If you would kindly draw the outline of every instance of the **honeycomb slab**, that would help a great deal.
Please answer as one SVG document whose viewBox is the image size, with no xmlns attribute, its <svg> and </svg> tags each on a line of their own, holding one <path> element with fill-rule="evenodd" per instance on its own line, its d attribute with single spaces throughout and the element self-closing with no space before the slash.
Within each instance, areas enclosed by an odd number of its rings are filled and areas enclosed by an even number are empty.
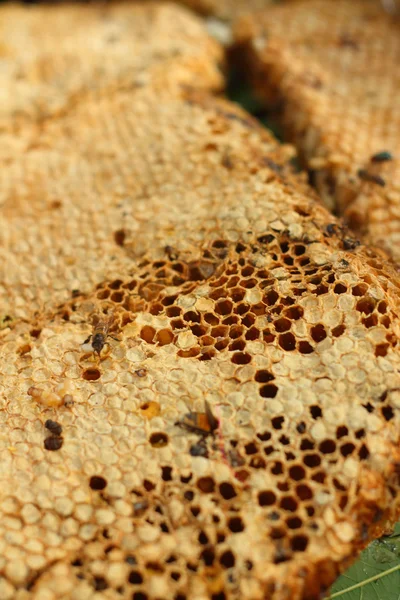
<svg viewBox="0 0 400 600">
<path fill-rule="evenodd" d="M 286 166 L 291 154 L 231 104 L 206 98 L 157 97 L 159 111 L 154 111 L 149 88 L 137 94 L 117 92 L 112 99 L 83 103 L 65 120 L 52 120 L 48 127 L 66 144 L 84 149 L 81 124 L 86 121 L 92 138 L 105 124 L 97 115 L 113 115 L 104 134 L 109 149 L 102 193 L 98 193 L 96 232 L 116 245 L 106 279 L 58 304 L 47 286 L 35 288 L 35 270 L 41 273 L 44 257 L 29 250 L 32 299 L 41 294 L 46 307 L 30 318 L 4 324 L 0 349 L 2 422 L 0 482 L 2 546 L 0 592 L 3 599 L 109 598 L 140 599 L 227 598 L 317 598 L 367 542 L 398 516 L 399 412 L 399 356 L 398 279 L 392 266 L 356 240 L 312 197 Z M 204 412 L 206 402 L 219 426 L 206 435 L 180 426 L 181 421 Z M 98 357 L 84 342 L 92 335 L 94 318 L 109 322 L 105 346 Z M 114 170 L 122 180 L 125 168 L 130 175 L 115 208 L 105 191 Z M 90 236 L 81 234 L 71 252 L 79 263 L 90 250 Z M 125 212 L 117 238 L 108 228 L 113 210 Z M 70 265 L 59 263 L 60 290 L 67 286 Z M 60 235 L 58 225 L 44 234 L 51 250 Z M 122 142 L 128 151 L 126 167 L 116 149 Z M 91 204 L 87 200 L 75 219 L 79 224 Z M 80 138 L 80 142 L 62 135 L 67 130 Z M 62 194 L 65 203 L 74 206 L 69 194 Z M 56 210 L 46 218 L 59 223 Z"/>
<path fill-rule="evenodd" d="M 207 94 L 221 49 L 206 37 L 195 46 L 199 56 L 209 43 L 214 57 L 189 86 L 193 65 L 182 72 L 182 53 L 166 61 L 164 51 L 149 69 L 150 79 L 141 86 L 125 87 L 114 69 L 97 88 L 41 119 L 35 111 L 17 121 L 11 109 L 0 148 L 8 167 L 2 171 L 0 378 L 0 599 L 9 600 L 318 600 L 363 547 L 399 517 L 400 458 L 399 273 L 379 252 L 363 244 L 324 208 L 292 166 L 293 148 L 281 145 L 240 108 Z M 171 37 L 180 18 L 189 26 L 192 17 L 176 8 L 160 8 L 171 12 Z"/>
<path fill-rule="evenodd" d="M 246 16 L 236 25 L 236 37 L 242 59 L 251 71 L 256 90 L 269 106 L 279 110 L 287 137 L 296 144 L 307 167 L 312 170 L 316 186 L 329 207 L 343 214 L 352 227 L 370 235 L 372 240 L 399 259 L 400 219 L 400 139 L 398 133 L 400 109 L 396 98 L 400 83 L 400 22 L 384 12 L 380 2 L 304 0 L 287 6 L 277 6 L 253 16 Z"/>
<path fill-rule="evenodd" d="M 0 62 L 0 130 L 14 130 L 27 120 L 43 120 L 67 110 L 84 96 L 96 92 L 122 88 L 135 89 L 152 82 L 163 88 L 179 85 L 219 89 L 223 83 L 218 65 L 222 66 L 222 52 L 216 43 L 207 36 L 202 23 L 193 13 L 170 3 L 152 3 L 143 4 L 119 3 L 90 5 L 74 4 L 30 6 L 12 4 L 0 7 Z"/>
</svg>

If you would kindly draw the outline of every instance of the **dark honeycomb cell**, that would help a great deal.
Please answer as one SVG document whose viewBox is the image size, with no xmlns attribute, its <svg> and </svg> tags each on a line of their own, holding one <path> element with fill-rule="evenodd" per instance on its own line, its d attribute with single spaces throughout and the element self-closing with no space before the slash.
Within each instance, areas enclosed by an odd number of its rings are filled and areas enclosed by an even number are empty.
<svg viewBox="0 0 400 600">
<path fill-rule="evenodd" d="M 287 351 L 291 351 L 295 350 L 296 346 L 296 340 L 295 336 L 291 333 L 287 333 L 279 336 L 279 344 L 283 349 Z"/>
<path fill-rule="evenodd" d="M 276 495 L 271 491 L 263 491 L 258 493 L 258 501 L 260 506 L 271 506 L 275 504 L 276 502 Z"/>
<path fill-rule="evenodd" d="M 215 488 L 215 483 L 213 478 L 211 477 L 203 477 L 199 479 L 198 478 L 197 485 L 198 489 L 202 492 L 208 494 L 214 492 Z"/>
<path fill-rule="evenodd" d="M 167 445 L 169 440 L 168 439 L 168 435 L 162 432 L 155 432 L 150 435 L 150 436 L 149 440 L 152 447 L 157 448 L 161 448 Z"/>
<path fill-rule="evenodd" d="M 98 491 L 100 491 L 106 488 L 107 484 L 107 482 L 105 478 L 101 476 L 97 475 L 98 476 L 93 476 L 90 478 L 89 485 L 91 489 Z"/>
<path fill-rule="evenodd" d="M 96 368 L 88 368 L 84 370 L 82 375 L 83 379 L 87 380 L 88 381 L 95 381 L 101 378 L 101 372 Z"/>
<path fill-rule="evenodd" d="M 276 385 L 272 384 L 268 384 L 260 387 L 260 392 L 261 397 L 266 398 L 275 398 L 278 392 L 278 388 Z"/>
</svg>

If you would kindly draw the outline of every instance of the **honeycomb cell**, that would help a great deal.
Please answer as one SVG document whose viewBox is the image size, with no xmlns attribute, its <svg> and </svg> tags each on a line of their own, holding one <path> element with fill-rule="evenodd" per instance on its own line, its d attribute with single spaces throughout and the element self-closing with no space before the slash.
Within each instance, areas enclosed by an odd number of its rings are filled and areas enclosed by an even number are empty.
<svg viewBox="0 0 400 600">
<path fill-rule="evenodd" d="M 272 384 L 268 384 L 260 387 L 260 395 L 264 398 L 275 398 L 278 392 L 278 388 L 276 385 Z"/>
</svg>

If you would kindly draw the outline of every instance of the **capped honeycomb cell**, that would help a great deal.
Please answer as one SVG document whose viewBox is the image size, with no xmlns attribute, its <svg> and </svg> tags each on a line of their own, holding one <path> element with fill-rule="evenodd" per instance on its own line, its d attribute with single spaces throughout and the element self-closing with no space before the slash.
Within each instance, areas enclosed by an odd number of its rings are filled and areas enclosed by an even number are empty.
<svg viewBox="0 0 400 600">
<path fill-rule="evenodd" d="M 259 97 L 270 107 L 279 108 L 285 136 L 297 146 L 304 164 L 311 172 L 314 183 L 328 207 L 344 215 L 349 225 L 362 234 L 368 234 L 371 240 L 399 260 L 400 150 L 399 126 L 400 118 L 399 102 L 393 102 L 400 84 L 400 29 L 398 21 L 382 9 L 386 3 L 375 0 L 340 0 L 333 2 L 322 0 L 303 0 L 271 7 L 252 15 L 243 16 L 235 25 L 238 58 L 244 63 Z"/>
</svg>

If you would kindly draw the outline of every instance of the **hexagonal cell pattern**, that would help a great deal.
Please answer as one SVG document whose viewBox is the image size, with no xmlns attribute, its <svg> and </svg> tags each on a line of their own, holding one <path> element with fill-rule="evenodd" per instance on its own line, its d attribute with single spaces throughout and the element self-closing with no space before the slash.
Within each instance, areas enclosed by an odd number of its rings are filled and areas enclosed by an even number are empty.
<svg viewBox="0 0 400 600">
<path fill-rule="evenodd" d="M 42 123 L 38 148 L 14 149 L 9 175 L 15 195 L 5 208 L 14 252 L 24 266 L 9 275 L 18 281 L 2 299 L 0 354 L 1 451 L 0 480 L 0 597 L 6 600 L 55 600 L 59 598 L 144 600 L 205 598 L 238 600 L 319 598 L 351 556 L 399 514 L 399 277 L 393 266 L 372 249 L 360 243 L 316 201 L 301 177 L 290 171 L 291 148 L 282 147 L 242 111 L 228 103 L 185 90 L 164 90 L 151 83 L 142 87 L 81 99 L 73 110 Z M 19 133 L 24 144 L 30 134 L 27 127 Z"/>
<path fill-rule="evenodd" d="M 251 77 L 258 95 L 271 107 L 279 107 L 282 125 L 287 139 L 295 143 L 304 162 L 311 171 L 315 185 L 326 204 L 338 214 L 344 214 L 349 226 L 363 234 L 368 234 L 373 243 L 383 248 L 398 261 L 400 228 L 399 212 L 400 200 L 400 139 L 398 134 L 400 115 L 398 103 L 391 102 L 400 81 L 399 55 L 400 47 L 398 24 L 383 2 L 365 2 L 361 0 L 338 0 L 334 3 L 317 0 L 305 1 L 272 7 L 243 17 L 236 25 L 237 54 Z"/>
</svg>

